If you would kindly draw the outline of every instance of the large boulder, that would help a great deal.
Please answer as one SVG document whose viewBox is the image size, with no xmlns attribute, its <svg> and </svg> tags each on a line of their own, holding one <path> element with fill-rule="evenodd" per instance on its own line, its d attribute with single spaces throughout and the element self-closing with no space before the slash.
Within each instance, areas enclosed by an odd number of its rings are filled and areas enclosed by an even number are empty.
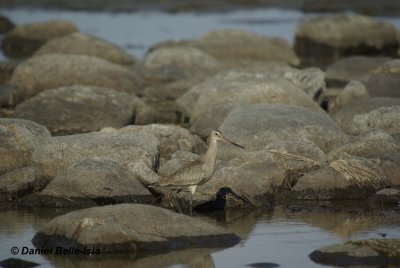
<svg viewBox="0 0 400 268">
<path fill-rule="evenodd" d="M 101 58 L 117 64 L 130 65 L 134 64 L 137 60 L 132 56 L 128 54 L 121 48 L 97 37 L 85 34 L 78 32 L 61 37 L 51 40 L 45 44 L 37 51 L 36 50 L 35 56 L 39 55 L 48 54 L 69 54 L 93 56 Z"/>
<path fill-rule="evenodd" d="M 358 136 L 352 137 L 346 142 L 338 147 L 329 152 L 327 156 L 329 160 L 333 160 L 339 158 L 343 153 L 347 153 L 347 154 L 365 157 L 369 157 L 381 154 L 388 154 L 393 153 L 400 152 L 400 144 L 390 135 L 383 131 L 379 129 L 372 129 L 362 133 Z"/>
<path fill-rule="evenodd" d="M 39 193 L 29 196 L 22 201 L 31 206 L 50 206 L 65 207 L 88 206 L 121 203 L 149 203 L 153 200 L 153 196 L 135 177 L 124 165 L 108 159 L 94 157 L 90 157 L 75 163 L 63 170 Z"/>
<path fill-rule="evenodd" d="M 230 111 L 245 104 L 266 103 L 279 103 L 307 107 L 322 112 L 317 103 L 312 100 L 304 91 L 285 79 L 279 79 L 271 80 L 269 76 L 261 73 L 242 72 L 233 71 L 229 72 L 225 72 L 208 79 L 204 82 L 194 87 L 187 93 L 177 100 L 178 104 L 182 105 L 185 112 L 190 110 L 191 122 L 191 131 L 204 137 L 208 135 L 211 130 L 219 127 Z M 190 101 L 196 92 L 199 94 L 194 106 Z"/>
<path fill-rule="evenodd" d="M 141 83 L 140 77 L 133 71 L 116 64 L 110 62 L 96 57 L 79 55 L 50 54 L 30 58 L 21 64 L 16 68 L 10 81 L 10 83 L 18 85 L 25 90 L 27 98 L 45 90 L 52 89 L 64 86 L 69 86 L 78 84 L 105 87 L 130 93 L 135 93 L 139 91 Z"/>
<path fill-rule="evenodd" d="M 370 17 L 353 14 L 334 14 L 334 15 L 315 17 L 307 19 L 300 23 L 296 32 L 294 49 L 304 62 L 311 63 L 330 63 L 342 57 L 354 55 L 383 55 L 394 56 L 399 46 L 396 37 L 396 29 L 391 23 L 377 20 Z"/>
<path fill-rule="evenodd" d="M 44 91 L 20 104 L 16 108 L 12 117 L 28 119 L 36 122 L 47 127 L 53 134 L 62 135 L 89 132 L 97 131 L 104 127 L 109 127 L 120 128 L 136 121 L 141 121 L 140 114 L 141 103 L 140 99 L 133 95 L 107 88 L 92 86 L 73 85 Z M 151 122 L 141 122 L 145 124 Z"/>
<path fill-rule="evenodd" d="M 334 121 L 347 133 L 353 135 L 357 135 L 364 131 L 366 131 L 375 128 L 379 128 L 390 134 L 399 133 L 400 131 L 400 98 L 382 98 L 370 98 L 366 100 L 357 102 L 345 107 L 333 115 Z"/>
<path fill-rule="evenodd" d="M 33 152 L 31 160 L 33 164 L 40 168 L 44 177 L 51 180 L 64 169 L 73 164 L 89 157 L 94 156 L 112 160 L 126 166 L 129 162 L 139 162 L 154 170 L 158 169 L 159 153 L 159 143 L 157 138 L 153 135 L 149 133 L 137 133 L 133 135 L 128 132 L 123 133 L 107 127 L 104 131 L 73 135 L 53 137 L 45 144 L 39 147 Z"/>
<path fill-rule="evenodd" d="M 338 60 L 328 67 L 326 71 L 326 78 L 328 86 L 341 86 L 344 84 L 346 84 L 352 80 L 356 80 L 365 83 L 367 82 L 371 71 L 375 70 L 378 66 L 379 67 L 391 59 L 388 57 L 384 57 L 354 56 L 350 56 Z"/>
<path fill-rule="evenodd" d="M 151 81 L 156 82 L 169 82 L 179 80 L 190 77 L 194 75 L 203 75 L 215 73 L 215 71 L 219 69 L 221 64 L 211 56 L 204 52 L 196 48 L 188 46 L 167 46 L 157 48 L 149 52 L 145 57 L 143 61 L 143 70 L 146 78 Z"/>
<path fill-rule="evenodd" d="M 336 244 L 320 248 L 312 252 L 309 256 L 313 261 L 324 265 L 346 267 L 366 267 L 370 266 L 374 267 L 389 266 L 396 266 L 400 261 L 398 250 L 400 246 L 400 239 L 369 239 L 365 240 L 355 240 L 346 242 L 342 244 Z"/>
<path fill-rule="evenodd" d="M 325 73 L 318 68 L 312 67 L 311 68 L 299 69 L 293 68 L 283 63 L 276 63 L 267 62 L 255 64 L 246 65 L 239 67 L 235 67 L 228 70 L 222 71 L 212 78 L 207 79 L 212 83 L 218 83 L 218 80 L 224 79 L 228 81 L 239 79 L 244 80 L 254 78 L 254 79 L 277 80 L 286 80 L 292 83 L 296 87 L 302 90 L 311 98 L 316 100 L 321 93 L 325 90 Z M 197 81 L 193 81 L 192 85 L 186 93 L 177 99 L 177 102 L 184 112 L 188 114 L 192 113 L 193 103 L 197 102 L 204 88 L 198 85 L 206 79 L 200 80 L 198 78 Z M 184 83 L 186 86 L 188 83 Z"/>
<path fill-rule="evenodd" d="M 16 119 L 0 118 L 0 175 L 10 172 L 22 167 L 26 166 L 30 163 L 32 152 L 37 148 L 47 143 L 50 138 L 50 133 L 46 128 L 28 120 Z"/>
<path fill-rule="evenodd" d="M 229 113 L 229 114 L 219 128 L 227 137 L 246 147 L 246 150 L 253 151 L 259 150 L 272 142 L 289 140 L 294 139 L 305 139 L 313 142 L 325 152 L 327 152 L 343 143 L 346 140 L 347 136 L 327 115 L 307 108 L 280 104 L 258 104 L 254 105 L 249 105 L 238 108 Z M 240 154 L 240 151 L 232 146 L 221 144 L 219 151 L 219 155 L 221 159 L 231 158 Z"/>
<path fill-rule="evenodd" d="M 400 82 L 400 60 L 391 60 L 373 70 L 370 74 L 370 76 L 366 84 L 366 86 L 371 96 L 378 97 L 391 97 L 400 98 L 400 90 L 398 86 Z"/>
<path fill-rule="evenodd" d="M 249 62 L 282 61 L 294 65 L 298 65 L 300 62 L 297 56 L 284 39 L 280 38 L 271 38 L 258 35 L 254 33 L 241 30 L 214 30 L 195 40 L 193 45 L 209 54 L 215 58 L 230 64 L 237 65 L 242 65 Z"/>
<path fill-rule="evenodd" d="M 51 248 L 62 247 L 66 249 L 73 247 L 80 249 L 87 248 L 96 248 L 101 254 L 108 253 L 129 253 L 139 257 L 149 254 L 189 248 L 220 247 L 228 247 L 237 244 L 240 238 L 234 234 L 220 227 L 215 226 L 188 216 L 177 214 L 168 210 L 148 205 L 130 204 L 122 204 L 118 205 L 98 207 L 80 210 L 63 215 L 54 219 L 35 235 L 32 242 L 37 248 L 47 247 Z"/>
<path fill-rule="evenodd" d="M 29 57 L 46 42 L 52 39 L 70 34 L 78 30 L 74 24 L 68 21 L 56 20 L 34 23 L 17 26 L 7 33 L 2 42 L 2 48 L 5 54 L 10 57 L 15 57 L 19 58 L 24 57 Z"/>
<path fill-rule="evenodd" d="M 174 152 L 182 150 L 197 153 L 201 153 L 205 151 L 207 146 L 205 142 L 199 137 L 190 133 L 188 130 L 179 126 L 171 125 L 153 124 L 143 126 L 128 126 L 120 130 L 120 133 L 131 133 L 133 136 L 135 132 L 144 134 L 149 133 L 157 137 L 160 143 L 160 158 L 162 159 L 169 160 Z"/>
</svg>

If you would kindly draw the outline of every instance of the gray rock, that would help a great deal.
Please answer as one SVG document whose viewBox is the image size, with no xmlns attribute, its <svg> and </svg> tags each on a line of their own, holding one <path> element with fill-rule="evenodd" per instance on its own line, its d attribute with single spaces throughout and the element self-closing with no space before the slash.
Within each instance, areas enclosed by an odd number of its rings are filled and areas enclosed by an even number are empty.
<svg viewBox="0 0 400 268">
<path fill-rule="evenodd" d="M 385 55 L 394 56 L 397 50 L 398 46 L 396 38 L 396 29 L 391 23 L 377 20 L 373 18 L 365 16 L 353 14 L 336 14 L 332 15 L 315 17 L 305 20 L 299 24 L 296 32 L 294 49 L 304 62 L 311 63 L 330 63 L 342 57 L 353 55 Z"/>
<path fill-rule="evenodd" d="M 46 180 L 40 176 L 40 172 L 36 169 L 32 167 L 23 167 L 19 169 L 5 174 L 0 176 L 0 202 L 11 201 L 21 197 L 27 194 L 38 191 L 42 189 L 46 186 Z"/>
<path fill-rule="evenodd" d="M 333 266 L 353 266 L 351 267 L 359 266 L 395 266 L 399 263 L 400 257 L 398 253 L 398 249 L 400 246 L 400 239 L 370 239 L 366 240 L 350 241 L 341 244 L 337 244 L 320 248 L 312 252 L 309 256 L 313 261 L 321 264 Z"/>
<path fill-rule="evenodd" d="M 351 138 L 345 143 L 336 148 L 329 152 L 327 156 L 329 161 L 339 158 L 341 154 L 346 153 L 352 155 L 360 156 L 365 157 L 370 157 L 379 154 L 391 153 L 400 152 L 400 144 L 390 135 L 383 131 L 379 129 L 371 129 L 371 130 L 364 132 L 357 136 Z"/>
<path fill-rule="evenodd" d="M 345 107 L 332 116 L 335 122 L 347 133 L 353 135 L 357 135 L 364 131 L 366 131 L 375 128 L 381 129 L 390 134 L 392 134 L 400 132 L 400 98 L 370 98 L 364 101 L 357 102 L 350 106 Z"/>
<path fill-rule="evenodd" d="M 234 234 L 221 228 L 191 217 L 174 213 L 165 209 L 147 205 L 131 204 L 120 204 L 120 205 L 97 207 L 76 211 L 57 217 L 35 235 L 32 243 L 37 247 L 52 247 L 61 246 L 65 248 L 74 247 L 81 249 L 85 247 L 97 247 L 101 253 L 133 253 L 138 257 L 153 253 L 163 252 L 181 249 L 205 247 L 228 247 L 237 244 L 240 238 Z"/>
<path fill-rule="evenodd" d="M 137 60 L 133 56 L 128 54 L 121 48 L 97 37 L 89 35 L 82 33 L 77 32 L 62 37 L 53 39 L 48 42 L 42 46 L 37 52 L 36 50 L 35 56 L 39 55 L 48 54 L 67 54 L 82 55 L 93 56 L 101 58 L 117 64 L 130 65 L 134 64 Z"/>
<path fill-rule="evenodd" d="M 346 199 L 350 196 L 348 194 L 351 190 L 348 189 L 352 187 L 351 182 L 344 177 L 341 173 L 330 167 L 325 167 L 309 173 L 308 173 L 301 177 L 293 188 L 292 192 L 290 194 L 290 198 L 294 199 L 307 200 L 325 200 Z M 358 188 L 353 186 L 353 192 L 359 191 Z"/>
<path fill-rule="evenodd" d="M 400 82 L 400 60 L 391 60 L 373 70 L 370 74 L 370 76 L 366 84 L 366 86 L 371 96 L 382 97 L 391 97 L 400 98 L 400 90 L 398 89 L 398 85 Z"/>
<path fill-rule="evenodd" d="M 380 57 L 358 56 L 352 56 L 343 58 L 336 61 L 326 69 L 326 79 L 329 86 L 341 86 L 353 80 L 359 81 L 365 84 L 368 80 L 371 71 L 372 71 L 391 59 L 387 57 Z"/>
<path fill-rule="evenodd" d="M 351 80 L 345 87 L 337 96 L 335 100 L 329 105 L 329 113 L 333 114 L 338 111 L 345 107 L 350 105 L 358 101 L 360 101 L 365 100 L 369 98 L 369 94 L 363 83 L 360 82 L 355 80 Z"/>
<path fill-rule="evenodd" d="M 378 6 L 373 0 L 355 1 L 350 2 L 346 0 L 327 1 L 313 0 L 309 0 L 301 4 L 301 10 L 306 13 L 312 12 L 313 13 L 323 13 L 346 12 L 350 11 L 356 13 L 377 16 L 397 16 L 400 11 L 400 3 L 396 1 L 388 0 L 382 0 Z"/>
<path fill-rule="evenodd" d="M 0 118 L 0 175 L 16 170 L 29 164 L 31 160 L 31 155 L 35 148 L 39 147 L 47 143 L 48 139 L 50 139 L 50 133 L 46 128 L 31 121 L 20 119 L 14 119 Z"/>
<path fill-rule="evenodd" d="M 322 112 L 318 104 L 311 99 L 305 92 L 286 80 L 282 79 L 271 80 L 268 76 L 261 73 L 241 72 L 232 71 L 222 73 L 214 77 L 208 79 L 204 82 L 196 86 L 176 101 L 186 111 L 191 110 L 190 114 L 191 118 L 191 131 L 201 136 L 206 137 L 212 129 L 218 128 L 229 113 L 232 110 L 245 104 L 266 103 L 280 103 L 306 107 Z M 194 106 L 190 101 L 197 91 L 199 94 Z"/>
<path fill-rule="evenodd" d="M 178 106 L 175 100 L 184 94 L 190 89 L 194 86 L 202 82 L 207 78 L 199 74 L 198 76 L 194 75 L 185 79 L 175 81 L 167 83 L 155 84 L 149 85 L 143 90 L 141 98 L 150 106 L 154 109 L 156 118 L 155 121 L 159 123 L 168 124 L 178 124 L 183 123 L 185 119 L 182 113 L 182 109 Z"/>
<path fill-rule="evenodd" d="M 313 142 L 325 152 L 329 151 L 345 141 L 347 137 L 337 125 L 326 115 L 320 112 L 305 108 L 280 104 L 260 104 L 244 106 L 233 110 L 226 118 L 219 129 L 228 137 L 238 143 L 246 147 L 247 151 L 255 151 L 259 150 L 272 142 L 292 140 L 295 139 L 305 139 Z M 242 153 L 239 150 L 222 144 L 219 150 L 219 157 L 222 159 L 229 159 Z"/>
<path fill-rule="evenodd" d="M 156 172 L 155 168 L 149 166 L 144 162 L 146 161 L 137 161 L 133 162 L 128 162 L 127 167 L 132 174 L 144 185 L 147 186 L 158 181 L 160 179 Z"/>
<path fill-rule="evenodd" d="M 166 47 L 162 47 L 155 49 L 145 56 L 143 63 L 143 66 L 146 78 L 151 81 L 160 82 L 169 82 L 187 78 L 194 75 L 205 74 L 211 74 L 220 68 L 220 63 L 210 55 L 194 47 L 182 46 L 168 46 Z"/>
<path fill-rule="evenodd" d="M 385 204 L 391 204 L 398 205 L 400 202 L 400 191 L 399 189 L 391 188 L 386 188 L 381 190 L 380 190 L 371 196 L 370 195 L 370 200 L 378 205 Z"/>
<path fill-rule="evenodd" d="M 395 153 L 383 154 L 379 154 L 374 157 L 380 159 L 380 163 L 379 167 L 382 172 L 386 177 L 390 179 L 390 185 L 394 186 L 395 187 L 399 187 L 400 185 L 400 152 L 398 151 Z"/>
<path fill-rule="evenodd" d="M 126 166 L 111 160 L 102 158 L 90 157 L 78 162 L 76 162 L 60 172 L 40 193 L 29 196 L 22 201 L 32 206 L 52 206 L 63 207 L 90 206 L 120 203 L 150 203 L 153 199 L 152 195 L 132 174 Z"/>
<path fill-rule="evenodd" d="M 3 267 L 33 267 L 41 265 L 38 263 L 27 261 L 22 259 L 14 258 L 8 258 L 0 261 L 0 265 Z"/>
<path fill-rule="evenodd" d="M 31 120 L 47 127 L 53 134 L 63 135 L 97 131 L 104 127 L 109 127 L 120 128 L 133 122 L 135 117 L 136 104 L 138 100 L 136 96 L 123 92 L 101 87 L 74 85 L 44 91 L 20 104 L 16 108 L 13 117 Z"/>
<path fill-rule="evenodd" d="M 51 54 L 31 58 L 16 67 L 10 82 L 19 86 L 25 90 L 27 97 L 31 96 L 48 89 L 52 89 L 64 86 L 69 86 L 78 84 L 105 87 L 130 93 L 134 93 L 138 92 L 141 86 L 141 78 L 133 71 L 105 60 L 95 57 L 79 55 Z"/>
<path fill-rule="evenodd" d="M 379 167 L 379 160 L 374 160 L 346 155 L 344 155 L 339 159 L 331 162 L 328 166 L 301 176 L 290 194 L 290 198 L 305 200 L 343 200 L 366 199 L 372 193 L 376 192 L 377 189 L 382 189 L 391 183 Z"/>
<path fill-rule="evenodd" d="M 14 57 L 18 58 L 30 56 L 45 43 L 50 40 L 59 37 L 78 31 L 78 30 L 74 24 L 68 21 L 55 20 L 49 21 L 26 24 L 17 26 L 7 33 L 2 42 L 2 48 L 5 54 L 9 57 Z"/>
<path fill-rule="evenodd" d="M 65 136 L 52 137 L 46 144 L 36 148 L 32 155 L 32 163 L 41 169 L 43 176 L 50 180 L 57 176 L 62 170 L 75 163 L 89 157 L 94 156 L 112 160 L 126 166 L 129 162 L 139 162 L 144 164 L 154 170 L 158 170 L 159 152 L 159 143 L 157 138 L 149 133 L 136 133 L 136 135 L 132 135 L 128 133 L 120 133 L 119 131 L 108 128 L 103 131 Z"/>
<path fill-rule="evenodd" d="M 23 100 L 24 96 L 24 91 L 19 87 L 15 85 L 9 84 L 1 84 L 1 81 L 0 84 L 0 107 L 2 107 L 14 109 L 15 106 Z"/>
<path fill-rule="evenodd" d="M 314 67 L 309 68 L 301 69 L 290 68 L 292 69 L 285 72 L 283 77 L 291 82 L 295 85 L 300 88 L 309 96 L 313 99 L 318 99 L 318 96 L 322 94 L 326 87 L 325 82 L 325 72 L 318 68 Z"/>
<path fill-rule="evenodd" d="M 14 70 L 19 63 L 20 62 L 14 61 L 10 61 L 6 62 L 0 62 L 0 86 L 5 87 L 3 86 L 8 86 L 8 82 L 11 78 L 12 74 L 13 74 Z M 4 90 L 1 90 L 0 93 L 1 98 L 3 98 L 4 93 L 2 91 Z M 0 105 L 1 106 L 3 106 L 2 102 Z"/>
<path fill-rule="evenodd" d="M 297 56 L 284 39 L 280 38 L 270 38 L 258 35 L 254 33 L 241 30 L 215 30 L 206 34 L 197 40 L 194 41 L 194 46 L 204 51 L 217 59 L 225 62 L 231 65 L 242 65 L 251 62 L 280 61 L 286 62 L 292 65 L 298 65 L 300 62 Z"/>
<path fill-rule="evenodd" d="M 124 128 L 119 131 L 121 133 L 130 133 L 134 136 L 134 133 L 144 133 L 142 134 L 150 133 L 157 137 L 160 143 L 160 158 L 167 160 L 171 159 L 171 155 L 177 151 L 182 150 L 196 153 L 200 153 L 205 152 L 207 146 L 205 142 L 197 136 L 192 134 L 186 129 L 179 126 L 171 125 L 153 124 L 143 126 L 128 126 Z"/>
<path fill-rule="evenodd" d="M 0 124 L 9 128 L 16 134 L 14 135 L 18 135 L 16 132 L 18 127 L 26 128 L 30 133 L 31 134 L 35 136 L 50 137 L 51 135 L 47 128 L 32 121 L 24 119 L 10 118 L 0 118 Z"/>
<path fill-rule="evenodd" d="M 227 82 L 231 80 L 238 79 L 246 80 L 247 79 L 256 78 L 260 80 L 264 79 L 267 81 L 280 80 L 284 79 L 292 83 L 296 87 L 303 90 L 310 98 L 315 99 L 325 90 L 325 74 L 320 69 L 312 67 L 300 70 L 288 66 L 282 63 L 270 63 L 266 63 L 252 64 L 233 68 L 230 70 L 222 71 L 214 77 L 206 79 L 211 83 L 211 87 L 217 80 L 216 85 L 222 79 L 229 80 Z M 178 105 L 182 108 L 183 112 L 189 115 L 192 113 L 193 107 L 193 103 L 197 102 L 205 87 L 199 86 L 205 79 L 199 80 L 194 84 L 192 84 L 192 88 L 183 95 L 177 99 Z"/>
</svg>

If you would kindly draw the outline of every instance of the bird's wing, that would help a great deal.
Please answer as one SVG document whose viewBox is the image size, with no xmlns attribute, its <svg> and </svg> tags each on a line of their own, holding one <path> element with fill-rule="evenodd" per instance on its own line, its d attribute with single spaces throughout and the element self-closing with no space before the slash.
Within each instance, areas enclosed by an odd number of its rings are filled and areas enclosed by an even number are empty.
<svg viewBox="0 0 400 268">
<path fill-rule="evenodd" d="M 187 165 L 182 167 L 175 172 L 167 178 L 163 179 L 162 179 L 156 183 L 155 184 L 155 185 L 160 186 L 186 186 L 195 185 L 202 181 L 205 177 L 204 173 L 202 169 L 202 162 L 198 161 L 193 161 Z"/>
</svg>

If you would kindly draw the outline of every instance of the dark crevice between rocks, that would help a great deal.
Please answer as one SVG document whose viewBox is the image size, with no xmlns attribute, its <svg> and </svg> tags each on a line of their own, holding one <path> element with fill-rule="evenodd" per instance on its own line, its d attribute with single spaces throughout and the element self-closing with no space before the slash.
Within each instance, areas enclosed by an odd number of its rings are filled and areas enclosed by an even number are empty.
<svg viewBox="0 0 400 268">
<path fill-rule="evenodd" d="M 26 40 L 25 38 L 15 37 L 11 38 L 13 39 L 10 38 L 3 40 L 1 45 L 2 49 L 4 52 L 4 54 L 11 58 L 22 59 L 32 56 L 33 52 L 37 50 L 44 44 L 44 40 Z"/>
<path fill-rule="evenodd" d="M 344 88 L 349 82 L 349 81 L 334 79 L 326 79 L 325 81 L 327 89 L 328 88 Z"/>
<path fill-rule="evenodd" d="M 233 246 L 240 242 L 240 238 L 234 234 L 227 234 L 189 237 L 183 236 L 180 237 L 166 238 L 166 241 L 160 242 L 148 242 L 128 241 L 120 243 L 108 244 L 101 244 L 83 245 L 75 241 L 60 235 L 49 235 L 39 232 L 33 237 L 32 242 L 35 247 L 43 249 L 48 248 L 61 247 L 65 249 L 74 248 L 81 250 L 92 248 L 99 249 L 101 254 L 95 256 L 102 258 L 109 258 L 108 253 L 126 253 L 131 254 L 138 258 L 146 257 L 154 254 L 165 253 L 176 250 L 180 250 L 194 248 L 224 248 Z M 93 256 L 83 255 L 89 258 Z"/>
</svg>

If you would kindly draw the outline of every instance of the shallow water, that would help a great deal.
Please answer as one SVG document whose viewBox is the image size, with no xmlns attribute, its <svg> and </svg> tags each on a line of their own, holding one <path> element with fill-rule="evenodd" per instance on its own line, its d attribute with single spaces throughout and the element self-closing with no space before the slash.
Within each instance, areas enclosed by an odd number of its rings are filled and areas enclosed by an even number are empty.
<svg viewBox="0 0 400 268">
<path fill-rule="evenodd" d="M 101 255 L 86 259 L 78 259 L 74 256 L 24 255 L 19 254 L 15 255 L 10 254 L 12 246 L 33 248 L 31 240 L 38 230 L 54 217 L 68 211 L 48 209 L 34 210 L 0 210 L 0 260 L 13 257 L 40 263 L 42 267 L 173 267 L 246 267 L 250 264 L 261 263 L 272 263 L 277 264 L 281 267 L 325 267 L 311 261 L 308 256 L 313 250 L 323 246 L 346 241 L 352 239 L 381 238 L 383 234 L 388 238 L 400 238 L 400 222 L 399 211 L 367 211 L 355 209 L 348 211 L 340 211 L 332 212 L 320 210 L 312 211 L 292 212 L 281 207 L 277 207 L 270 211 L 255 210 L 251 211 L 231 211 L 222 214 L 194 215 L 199 219 L 222 226 L 238 234 L 243 239 L 240 243 L 232 248 L 222 249 L 194 249 L 179 251 L 137 259 L 132 256 L 124 255 Z"/>
<path fill-rule="evenodd" d="M 0 14 L 7 16 L 18 25 L 33 22 L 55 19 L 63 19 L 73 21 L 80 31 L 100 37 L 122 47 L 129 53 L 141 59 L 150 46 L 162 41 L 198 38 L 209 31 L 217 29 L 239 29 L 251 31 L 264 36 L 285 38 L 292 46 L 297 25 L 300 20 L 304 18 L 314 16 L 319 14 L 305 13 L 296 10 L 270 9 L 239 10 L 221 13 L 180 13 L 174 14 L 157 11 L 149 11 L 125 13 L 97 12 L 50 10 L 10 9 L 12 10 L 0 10 Z M 384 17 L 380 19 L 392 22 L 400 30 L 400 18 L 390 17 Z M 1 54 L 0 60 L 5 58 Z"/>
</svg>

